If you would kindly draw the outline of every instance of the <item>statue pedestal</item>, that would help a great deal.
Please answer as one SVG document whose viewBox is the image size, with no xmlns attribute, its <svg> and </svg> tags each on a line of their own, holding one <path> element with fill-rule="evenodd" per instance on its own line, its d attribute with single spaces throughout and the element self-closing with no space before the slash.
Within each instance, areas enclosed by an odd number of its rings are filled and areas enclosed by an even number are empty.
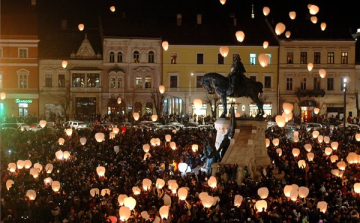
<svg viewBox="0 0 360 223">
<path fill-rule="evenodd" d="M 236 121 L 236 128 L 235 133 L 225 154 L 220 163 L 214 163 L 212 166 L 212 174 L 215 175 L 219 168 L 221 166 L 229 164 L 237 164 L 238 166 L 236 178 L 236 182 L 240 184 L 244 178 L 243 173 L 244 168 L 247 167 L 250 177 L 257 178 L 260 174 L 261 168 L 272 164 L 267 152 L 265 141 L 265 131 L 267 126 L 265 121 L 253 119 L 237 119 Z M 215 123 L 215 127 L 217 130 L 217 136 L 215 145 L 217 149 L 226 133 L 231 120 L 227 119 L 218 119 Z"/>
</svg>

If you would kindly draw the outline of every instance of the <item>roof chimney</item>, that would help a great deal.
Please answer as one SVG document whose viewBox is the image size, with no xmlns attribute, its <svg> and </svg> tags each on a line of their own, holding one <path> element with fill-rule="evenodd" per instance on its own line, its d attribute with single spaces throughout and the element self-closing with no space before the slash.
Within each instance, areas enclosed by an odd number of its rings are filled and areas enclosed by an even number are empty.
<svg viewBox="0 0 360 223">
<path fill-rule="evenodd" d="M 177 26 L 181 26 L 182 24 L 182 14 L 177 14 Z"/>
<path fill-rule="evenodd" d="M 202 24 L 202 14 L 197 14 L 197 23 L 198 25 Z"/>
</svg>

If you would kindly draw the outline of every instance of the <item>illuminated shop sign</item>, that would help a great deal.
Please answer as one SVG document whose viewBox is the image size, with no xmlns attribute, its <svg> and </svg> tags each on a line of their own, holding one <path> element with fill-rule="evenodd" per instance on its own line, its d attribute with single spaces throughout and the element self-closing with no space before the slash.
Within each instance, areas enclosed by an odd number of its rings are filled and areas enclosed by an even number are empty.
<svg viewBox="0 0 360 223">
<path fill-rule="evenodd" d="M 28 103 L 33 103 L 33 100 L 31 99 L 15 99 L 15 103 L 19 104 L 20 103 L 25 103 L 30 104 Z"/>
</svg>

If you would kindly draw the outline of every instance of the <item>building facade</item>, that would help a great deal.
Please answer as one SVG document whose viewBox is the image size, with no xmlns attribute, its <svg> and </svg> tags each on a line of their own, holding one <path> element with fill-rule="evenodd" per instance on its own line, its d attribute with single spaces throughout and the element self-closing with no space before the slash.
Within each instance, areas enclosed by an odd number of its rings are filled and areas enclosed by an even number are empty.
<svg viewBox="0 0 360 223">
<path fill-rule="evenodd" d="M 341 120 L 344 115 L 344 107 L 346 107 L 346 117 L 350 116 L 354 117 L 357 116 L 356 102 L 356 87 L 357 79 L 355 71 L 355 40 L 280 40 L 279 77 L 279 93 L 280 105 L 284 102 L 289 102 L 294 103 L 294 115 L 300 122 L 310 122 L 315 121 L 317 117 L 314 112 L 315 107 L 320 108 L 319 116 L 332 117 L 336 117 Z M 326 76 L 321 78 L 318 71 L 322 69 L 326 70 Z M 313 68 L 310 72 L 307 67 L 308 63 L 313 63 Z M 344 84 L 346 84 L 346 97 L 344 90 Z"/>
<path fill-rule="evenodd" d="M 162 56 L 161 45 L 161 40 L 154 38 L 137 38 L 105 37 L 103 43 L 103 50 L 104 54 L 103 61 L 103 86 L 101 114 L 116 115 L 123 115 L 135 112 L 139 112 L 141 116 L 148 114 L 155 114 L 154 102 L 151 98 L 151 93 L 156 92 L 161 81 L 161 60 Z"/>
</svg>

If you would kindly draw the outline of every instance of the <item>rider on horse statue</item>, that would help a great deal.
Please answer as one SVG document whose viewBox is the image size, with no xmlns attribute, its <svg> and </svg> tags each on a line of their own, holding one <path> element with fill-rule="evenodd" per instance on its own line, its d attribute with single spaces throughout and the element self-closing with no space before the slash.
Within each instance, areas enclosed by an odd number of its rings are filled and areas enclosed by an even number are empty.
<svg viewBox="0 0 360 223">
<path fill-rule="evenodd" d="M 248 97 L 248 88 L 246 87 L 248 82 L 252 80 L 248 78 L 247 78 L 244 73 L 246 72 L 241 60 L 240 56 L 237 54 L 235 57 L 233 64 L 231 68 L 231 72 L 229 73 L 230 89 L 231 91 L 229 95 L 231 95 L 234 97 L 238 97 L 237 93 L 236 95 L 235 87 L 242 86 L 242 91 L 244 96 Z"/>
</svg>

